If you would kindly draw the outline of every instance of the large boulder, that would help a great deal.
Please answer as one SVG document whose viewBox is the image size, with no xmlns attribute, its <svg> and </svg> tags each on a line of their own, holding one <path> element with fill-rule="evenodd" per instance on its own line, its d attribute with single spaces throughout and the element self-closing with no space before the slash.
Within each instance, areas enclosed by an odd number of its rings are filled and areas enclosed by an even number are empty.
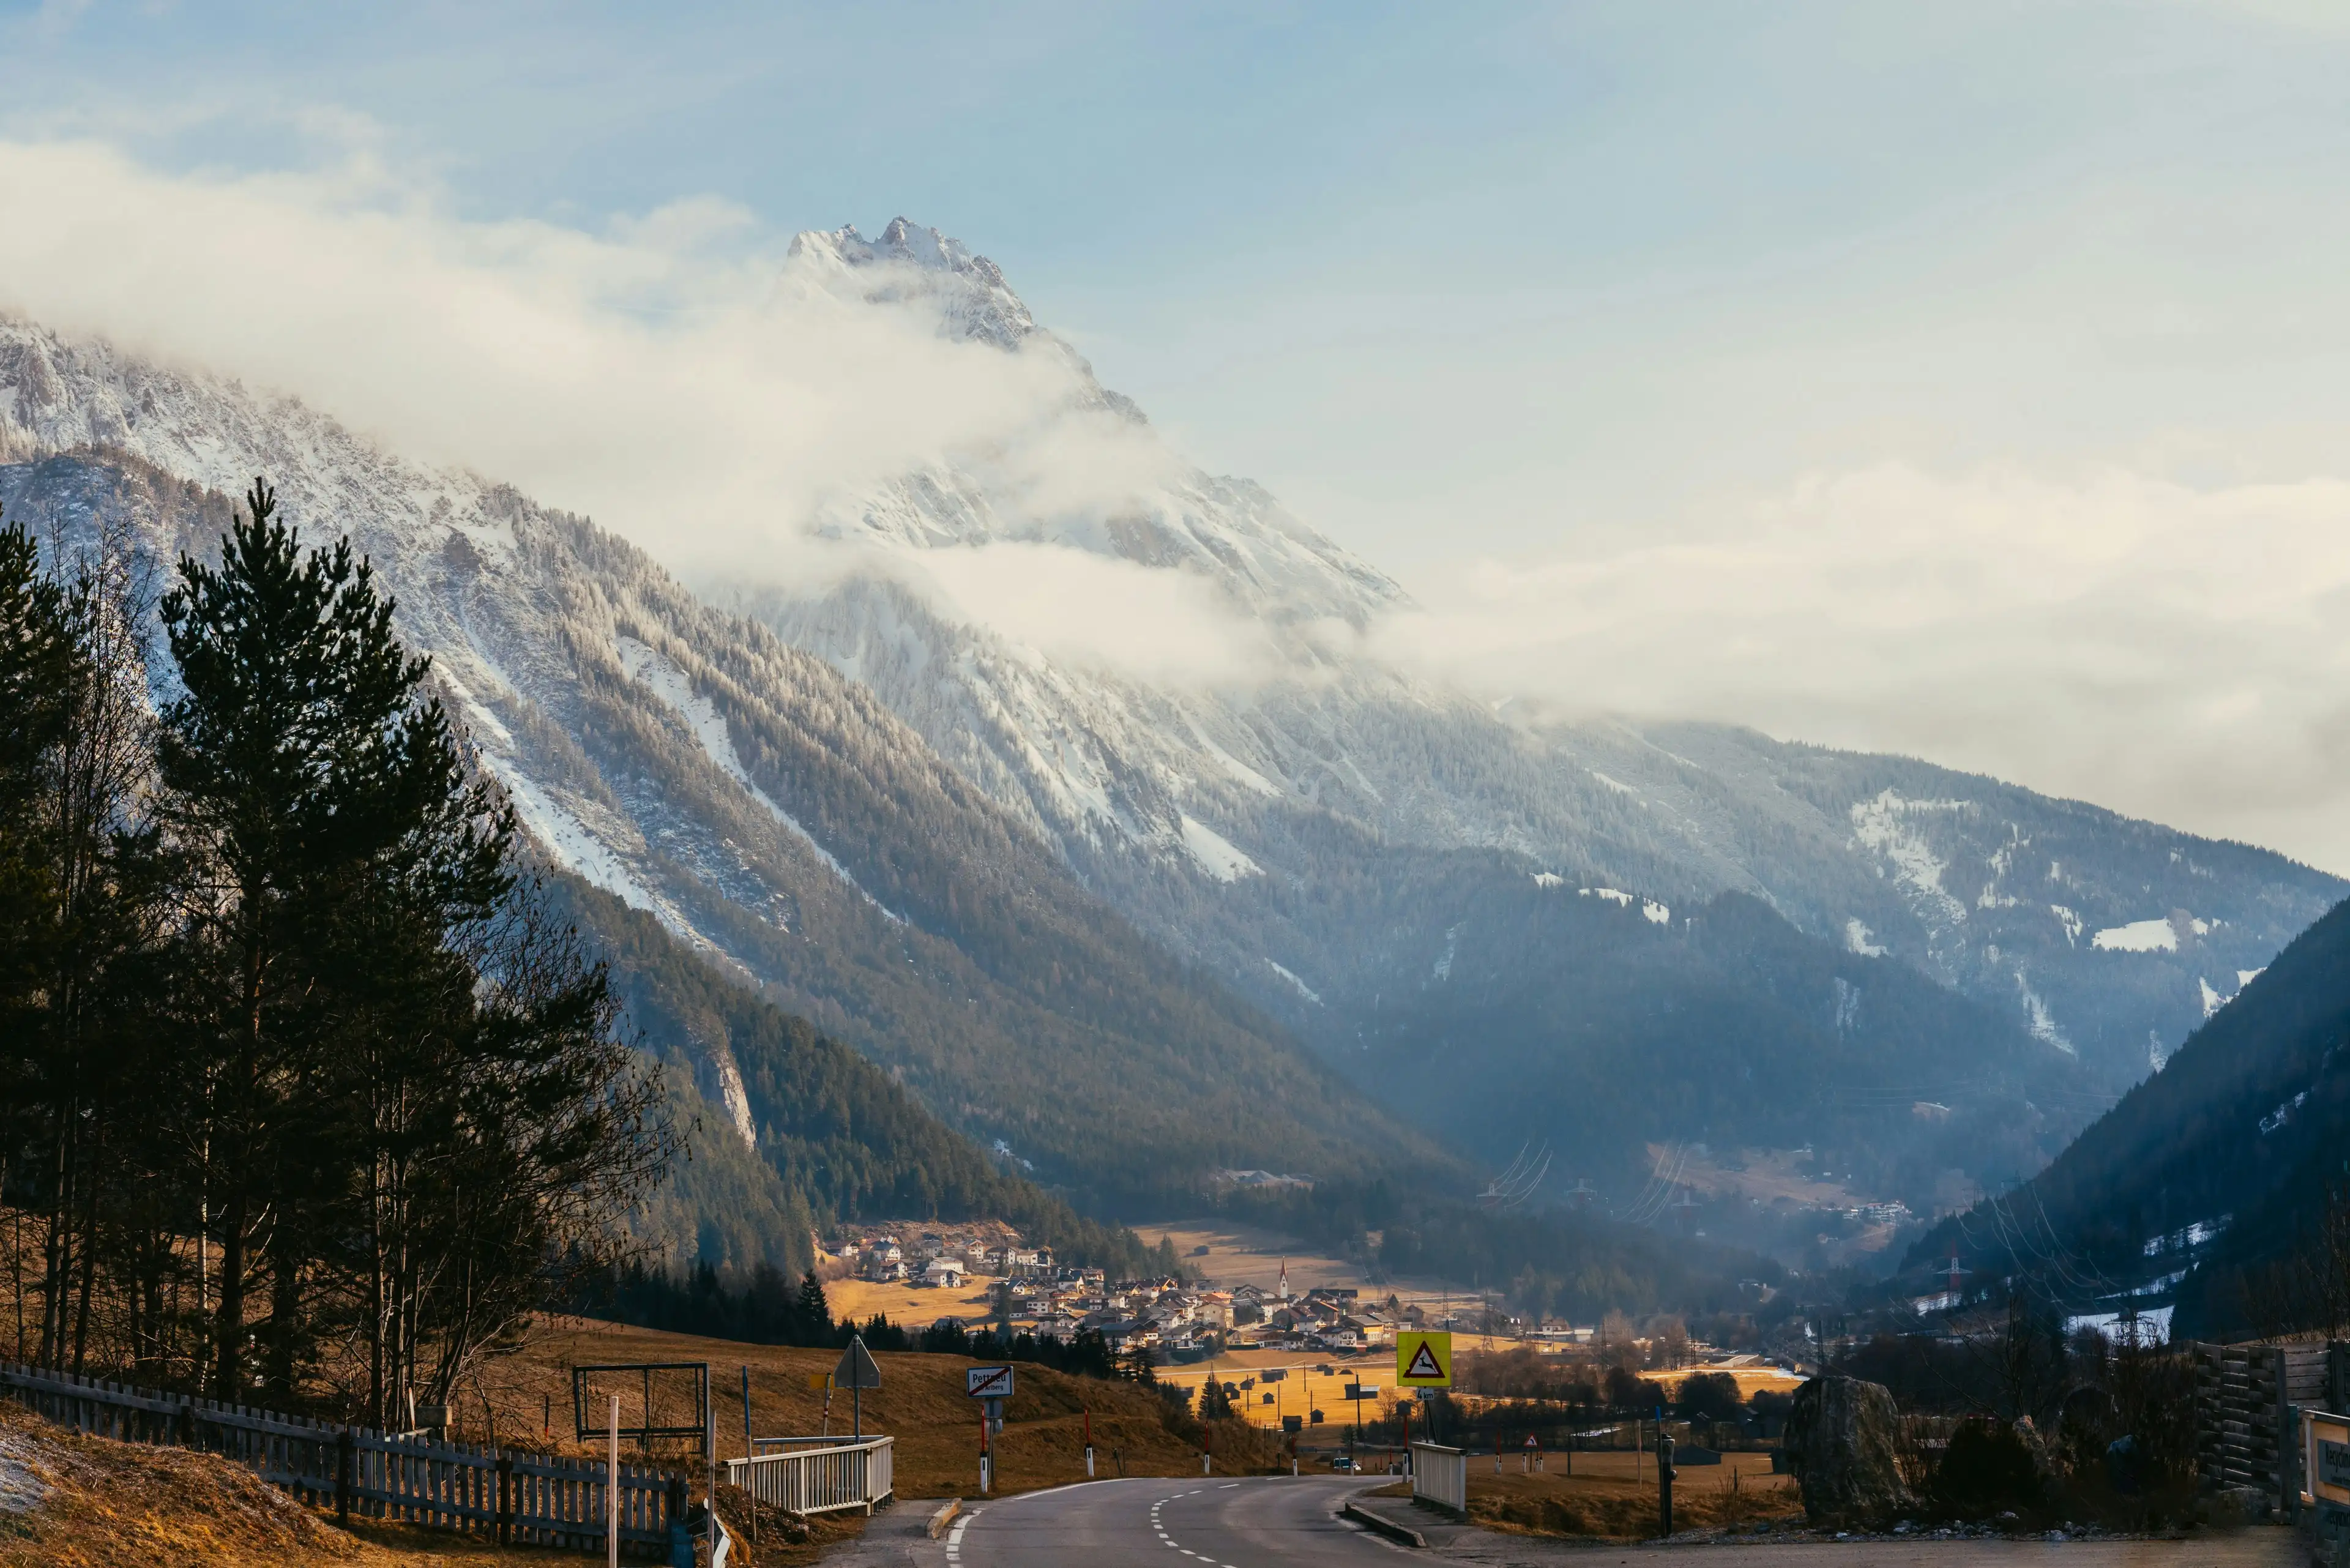
<svg viewBox="0 0 2350 1568">
<path fill-rule="evenodd" d="M 1897 1407 L 1889 1391 L 1883 1386 L 1848 1377 L 1827 1376 L 1809 1379 L 1795 1393 L 1782 1441 L 1789 1468 L 1799 1480 L 1807 1516 L 1814 1525 L 1840 1526 L 1877 1524 L 1914 1507 L 1915 1500 L 1900 1471 Z"/>
</svg>

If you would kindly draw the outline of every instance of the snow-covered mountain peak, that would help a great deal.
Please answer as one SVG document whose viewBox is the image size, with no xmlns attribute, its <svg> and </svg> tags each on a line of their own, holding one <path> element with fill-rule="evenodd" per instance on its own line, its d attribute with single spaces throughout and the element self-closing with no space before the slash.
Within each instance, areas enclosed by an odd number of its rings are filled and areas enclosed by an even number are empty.
<svg viewBox="0 0 2350 1568">
<path fill-rule="evenodd" d="M 520 499 L 512 490 L 463 472 L 431 468 L 400 460 L 294 397 L 257 392 L 231 378 L 169 368 L 99 339 L 68 337 L 19 318 L 0 315 L 0 461 L 88 448 L 121 450 L 185 481 L 235 497 L 257 476 L 266 476 L 296 525 L 340 533 L 356 518 L 367 518 L 366 543 L 380 563 L 392 555 L 407 561 L 502 558 L 515 547 L 510 518 Z"/>
<path fill-rule="evenodd" d="M 788 257 L 793 264 L 853 285 L 862 298 L 877 304 L 920 301 L 935 306 L 948 333 L 1015 350 L 1038 331 L 1033 315 L 993 263 L 951 237 L 898 216 L 877 239 L 867 240 L 853 224 L 832 231 L 806 231 L 795 237 Z"/>
</svg>

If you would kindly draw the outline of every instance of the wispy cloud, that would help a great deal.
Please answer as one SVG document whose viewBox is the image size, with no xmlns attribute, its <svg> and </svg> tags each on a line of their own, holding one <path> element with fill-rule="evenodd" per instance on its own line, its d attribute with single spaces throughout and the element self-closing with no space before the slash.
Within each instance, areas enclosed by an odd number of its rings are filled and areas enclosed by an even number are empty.
<svg viewBox="0 0 2350 1568">
<path fill-rule="evenodd" d="M 319 171 L 224 177 L 161 174 L 100 143 L 0 143 L 0 306 L 174 362 L 296 394 L 411 458 L 463 465 L 585 514 L 644 545 L 689 578 L 755 587 L 824 577 L 866 536 L 861 510 L 893 478 L 951 464 L 979 480 L 992 544 L 903 568 L 949 613 L 994 626 L 1019 643 L 1156 676 L 1234 677 L 1257 642 L 1195 579 L 1140 570 L 1046 544 L 1097 533 L 1162 491 L 1181 467 L 1153 433 L 1098 407 L 1080 366 L 1046 344 L 1017 353 L 947 335 L 918 289 L 886 308 L 827 268 L 788 261 L 788 242 L 736 204 L 699 197 L 590 230 L 541 222 L 470 222 L 450 214 L 431 185 L 404 178 L 363 147 Z"/>
<path fill-rule="evenodd" d="M 95 142 L 0 143 L 0 306 L 181 362 L 292 390 L 409 455 L 464 464 L 598 518 L 696 579 L 754 587 L 818 581 L 844 566 L 809 530 L 827 519 L 853 538 L 877 486 L 948 460 L 985 480 L 993 542 L 899 565 L 940 607 L 1056 657 L 1165 680 L 1251 680 L 1270 663 L 1265 639 L 1194 578 L 1072 549 L 1162 491 L 1180 466 L 1155 434 L 1087 407 L 1082 376 L 1066 358 L 951 340 L 917 308 L 878 309 L 785 264 L 787 242 L 738 205 L 701 198 L 593 227 L 466 220 L 364 146 L 307 173 L 166 175 Z M 1741 721 L 1795 738 L 1906 751 L 2350 867 L 2350 479 L 2199 488 L 2116 466 L 2064 474 L 2046 462 L 2028 468 L 1876 465 L 1819 474 L 1700 534 L 1630 545 L 1562 530 L 1552 546 L 1424 569 L 1410 585 L 1420 607 L 1374 629 L 1365 649 L 1404 669 L 1493 697 L 1533 697 L 1562 715 L 1615 711 Z"/>
<path fill-rule="evenodd" d="M 2067 479 L 1996 469 L 1953 476 L 1887 465 L 1811 480 L 1700 539 L 1512 561 L 1479 560 L 1416 583 L 1425 607 L 1382 627 L 1374 645 L 1386 659 L 1494 696 L 1531 697 L 1562 717 L 1609 711 L 1742 722 L 1791 738 L 1919 754 L 2198 829 L 2275 844 L 2339 869 L 2350 867 L 2350 479 L 2199 489 L 2112 469 Z"/>
</svg>

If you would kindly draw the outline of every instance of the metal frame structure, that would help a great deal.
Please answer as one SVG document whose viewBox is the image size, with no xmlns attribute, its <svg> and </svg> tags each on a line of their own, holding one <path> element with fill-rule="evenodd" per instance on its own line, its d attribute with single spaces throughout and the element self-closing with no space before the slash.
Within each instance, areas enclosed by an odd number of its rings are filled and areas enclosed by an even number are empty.
<svg viewBox="0 0 2350 1568">
<path fill-rule="evenodd" d="M 637 1374 L 642 1376 L 641 1422 L 636 1427 L 621 1426 L 617 1436 L 646 1445 L 657 1439 L 691 1438 L 702 1444 L 710 1432 L 712 1404 L 709 1362 L 672 1362 L 584 1365 L 571 1367 L 577 1441 L 611 1437 L 611 1428 L 603 1419 L 592 1426 L 588 1422 L 588 1381 L 590 1374 Z M 651 1418 L 653 1374 L 666 1372 L 690 1372 L 694 1374 L 695 1419 L 691 1425 L 655 1425 Z"/>
</svg>

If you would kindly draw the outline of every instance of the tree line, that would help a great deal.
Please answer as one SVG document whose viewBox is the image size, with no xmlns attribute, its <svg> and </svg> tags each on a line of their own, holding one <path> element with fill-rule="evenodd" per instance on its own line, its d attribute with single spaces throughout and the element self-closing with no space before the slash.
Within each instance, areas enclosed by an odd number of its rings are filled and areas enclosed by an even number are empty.
<svg viewBox="0 0 2350 1568">
<path fill-rule="evenodd" d="M 578 1282 L 571 1304 L 582 1313 L 668 1332 L 755 1344 L 843 1347 L 857 1334 L 873 1350 L 924 1352 L 1037 1364 L 1076 1375 L 1105 1378 L 1123 1376 L 1155 1384 L 1157 1374 L 1147 1351 L 1120 1359 L 1100 1333 L 1089 1330 L 1065 1339 L 1012 1332 L 1007 1310 L 994 1325 L 966 1326 L 946 1318 L 921 1328 L 897 1324 L 878 1313 L 860 1322 L 852 1315 L 834 1320 L 821 1280 L 809 1270 L 795 1288 L 782 1271 L 763 1262 L 732 1282 L 705 1260 L 681 1272 L 633 1260 Z"/>
<path fill-rule="evenodd" d="M 661 1178 L 677 1147 L 659 1080 L 621 1037 L 612 985 L 519 861 L 516 819 L 427 689 L 428 667 L 392 635 L 393 607 L 347 541 L 307 548 L 257 480 L 211 565 L 185 556 L 165 575 L 108 524 L 93 538 L 0 525 L 0 1174 L 17 1357 L 231 1399 L 332 1403 L 379 1426 L 409 1427 L 415 1405 L 442 1403 L 477 1355 L 626 1251 L 615 1221 Z"/>
</svg>

